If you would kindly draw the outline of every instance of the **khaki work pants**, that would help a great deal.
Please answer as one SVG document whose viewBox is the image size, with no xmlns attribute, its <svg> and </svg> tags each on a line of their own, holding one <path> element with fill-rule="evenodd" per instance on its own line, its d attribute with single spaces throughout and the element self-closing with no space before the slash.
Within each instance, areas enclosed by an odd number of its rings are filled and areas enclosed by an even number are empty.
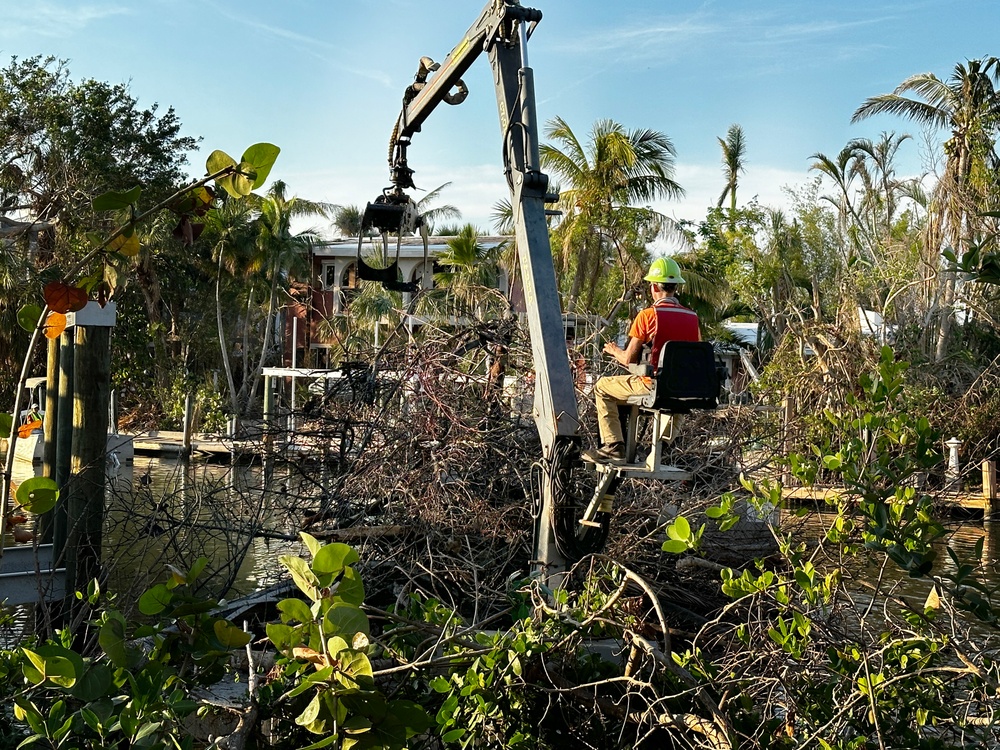
<svg viewBox="0 0 1000 750">
<path fill-rule="evenodd" d="M 606 445 L 617 442 L 624 442 L 623 434 L 618 407 L 626 404 L 629 397 L 647 395 L 651 390 L 644 377 L 633 375 L 604 376 L 596 382 L 594 389 L 599 431 L 602 444 Z M 682 419 L 680 415 L 674 415 L 667 420 L 668 424 L 663 435 L 653 436 L 653 440 L 662 440 L 671 441 L 676 435 Z"/>
</svg>

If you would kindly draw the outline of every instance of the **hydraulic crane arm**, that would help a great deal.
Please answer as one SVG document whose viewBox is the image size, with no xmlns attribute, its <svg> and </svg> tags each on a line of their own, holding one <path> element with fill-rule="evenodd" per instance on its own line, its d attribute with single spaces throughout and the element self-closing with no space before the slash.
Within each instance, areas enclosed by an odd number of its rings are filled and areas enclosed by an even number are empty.
<svg viewBox="0 0 1000 750">
<path fill-rule="evenodd" d="M 534 416 L 543 451 L 543 472 L 535 556 L 546 577 L 564 571 L 566 560 L 601 546 L 608 527 L 598 540 L 581 538 L 592 532 L 577 525 L 572 500 L 567 489 L 569 473 L 577 458 L 578 417 L 575 387 L 568 355 L 546 219 L 545 204 L 558 198 L 548 192 L 548 177 L 540 171 L 538 132 L 533 72 L 527 61 L 527 41 L 542 12 L 521 6 L 518 0 L 491 0 L 463 38 L 440 65 L 423 57 L 414 82 L 405 92 L 402 111 L 392 134 L 389 155 L 393 192 L 385 196 L 390 203 L 408 201 L 403 190 L 414 187 L 406 153 L 411 138 L 440 103 L 460 103 L 468 92 L 461 77 L 484 51 L 488 56 L 493 70 L 503 149 L 505 174 L 510 188 L 514 224 L 535 372 Z"/>
</svg>

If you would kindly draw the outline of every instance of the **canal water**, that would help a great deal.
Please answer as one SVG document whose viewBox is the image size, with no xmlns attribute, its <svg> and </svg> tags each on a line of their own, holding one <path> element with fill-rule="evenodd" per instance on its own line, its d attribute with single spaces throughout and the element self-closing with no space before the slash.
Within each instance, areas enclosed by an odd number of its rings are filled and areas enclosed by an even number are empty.
<svg viewBox="0 0 1000 750">
<path fill-rule="evenodd" d="M 234 598 L 258 590 L 282 579 L 284 571 L 276 559 L 281 555 L 302 553 L 298 535 L 305 513 L 315 507 L 315 501 L 329 479 L 293 466 L 278 469 L 267 482 L 260 466 L 224 465 L 137 456 L 133 467 L 108 467 L 104 558 L 109 576 L 105 585 L 123 601 L 133 601 L 152 584 L 166 579 L 172 569 L 186 570 L 202 555 L 210 561 L 198 586 L 206 596 Z M 947 535 L 944 540 L 963 558 L 970 556 L 981 539 L 983 548 L 980 573 L 989 584 L 1000 585 L 1000 523 L 984 523 L 978 518 L 946 519 Z M 819 512 L 800 518 L 784 518 L 782 526 L 795 529 L 801 539 L 820 539 L 830 518 Z M 907 576 L 889 567 L 886 572 L 900 592 L 915 598 L 926 596 L 930 584 Z M 936 572 L 949 570 L 954 565 L 942 548 Z M 31 467 L 15 465 L 15 483 L 32 475 Z M 867 577 L 870 573 L 861 569 L 856 574 Z"/>
</svg>

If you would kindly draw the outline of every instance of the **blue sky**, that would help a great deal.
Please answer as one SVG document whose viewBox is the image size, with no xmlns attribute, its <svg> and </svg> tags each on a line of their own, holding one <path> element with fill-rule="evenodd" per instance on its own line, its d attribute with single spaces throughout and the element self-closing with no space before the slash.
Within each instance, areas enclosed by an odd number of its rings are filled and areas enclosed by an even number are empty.
<svg viewBox="0 0 1000 750">
<path fill-rule="evenodd" d="M 698 221 L 723 188 L 719 142 L 731 123 L 740 123 L 747 137 L 747 172 L 738 191 L 741 204 L 755 195 L 766 205 L 784 205 L 783 187 L 805 184 L 812 153 L 836 154 L 849 139 L 892 130 L 915 135 L 903 148 L 900 170 L 913 175 L 929 167 L 926 137 L 910 123 L 886 117 L 851 126 L 851 113 L 868 96 L 888 92 L 909 75 L 929 71 L 946 78 L 958 61 L 999 53 L 1000 4 L 993 0 L 794 2 L 790 0 L 620 0 L 523 0 L 545 14 L 529 45 L 541 122 L 560 115 L 582 138 L 597 119 L 610 118 L 629 128 L 651 128 L 667 133 L 677 148 L 677 179 L 688 193 L 685 199 L 656 206 L 676 218 Z M 129 83 L 141 106 L 174 106 L 188 135 L 203 137 L 201 151 L 191 157 L 191 174 L 201 174 L 207 154 L 218 147 L 236 156 L 255 141 L 271 141 L 283 149 L 271 177 L 283 179 L 295 195 L 340 204 L 365 204 L 387 185 L 387 139 L 421 55 L 443 59 L 484 7 L 480 0 L 83 0 L 6 0 L 0 25 L 0 59 L 50 54 L 68 61 L 72 77 Z M 484 56 L 465 77 L 472 93 L 463 105 L 439 108 L 412 142 L 409 161 L 421 189 L 451 182 L 442 199 L 461 208 L 464 219 L 489 229 L 490 206 L 505 195 L 500 156 L 500 134 L 489 66 Z"/>
</svg>

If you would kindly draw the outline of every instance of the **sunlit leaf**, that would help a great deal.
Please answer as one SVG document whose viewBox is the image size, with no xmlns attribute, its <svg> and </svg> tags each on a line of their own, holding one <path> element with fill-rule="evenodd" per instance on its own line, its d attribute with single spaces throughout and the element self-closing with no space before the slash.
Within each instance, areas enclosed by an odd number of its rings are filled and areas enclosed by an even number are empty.
<svg viewBox="0 0 1000 750">
<path fill-rule="evenodd" d="M 319 575 L 338 572 L 345 567 L 354 563 L 360 559 L 358 553 L 347 544 L 339 543 L 333 543 L 324 546 L 315 553 L 312 565 L 313 571 Z"/>
<path fill-rule="evenodd" d="M 233 176 L 236 172 L 238 166 L 236 161 L 232 157 L 220 150 L 216 150 L 211 153 L 206 162 L 206 167 L 209 174 L 216 174 L 225 170 L 232 170 L 228 173 L 216 178 L 217 185 L 222 188 L 233 197 L 240 197 L 248 193 L 240 193 L 233 184 Z"/>
<path fill-rule="evenodd" d="M 324 621 L 324 633 L 330 635 L 351 636 L 347 640 L 351 640 L 354 634 L 360 632 L 369 634 L 369 621 L 364 612 L 357 607 L 345 604 L 332 607 L 326 614 Z"/>
<path fill-rule="evenodd" d="M 60 281 L 53 281 L 45 285 L 43 295 L 47 306 L 53 311 L 59 313 L 76 312 L 82 310 L 88 302 L 87 291 Z"/>
<path fill-rule="evenodd" d="M 70 688 L 75 684 L 77 675 L 73 660 L 68 657 L 68 649 L 54 646 L 40 646 L 37 650 L 21 649 L 37 672 L 30 677 L 26 674 L 28 678 L 41 676 L 43 682 L 47 680 L 61 687 Z"/>
<path fill-rule="evenodd" d="M 243 154 L 241 161 L 251 165 L 256 175 L 252 185 L 252 190 L 261 187 L 267 178 L 280 152 L 280 148 L 270 143 L 259 143 L 251 146 Z"/>
<path fill-rule="evenodd" d="M 64 314 L 56 312 L 50 312 L 47 317 L 43 331 L 46 338 L 51 339 L 56 339 L 64 332 L 67 326 L 67 318 Z"/>
<path fill-rule="evenodd" d="M 141 612 L 146 615 L 155 615 L 164 611 L 170 603 L 173 595 L 165 584 L 156 584 L 141 595 L 138 603 L 138 607 Z"/>
<path fill-rule="evenodd" d="M 250 642 L 252 638 L 251 634 L 244 631 L 238 627 L 222 619 L 214 621 L 213 629 L 216 637 L 223 646 L 229 649 L 235 649 L 244 647 Z"/>
<path fill-rule="evenodd" d="M 300 537 L 312 556 L 314 556 L 318 553 L 322 546 L 321 542 L 311 535 L 306 532 L 300 532 Z"/>
<path fill-rule="evenodd" d="M 6 436 L 10 434 L 13 423 L 13 415 L 6 413 L 0 413 L 0 436 Z"/>
<path fill-rule="evenodd" d="M 108 211 L 124 209 L 136 202 L 141 194 L 141 186 L 136 186 L 125 192 L 109 191 L 93 199 L 92 204 L 95 211 Z"/>
<path fill-rule="evenodd" d="M 31 513 L 40 514 L 50 511 L 55 505 L 59 497 L 59 487 L 53 479 L 45 477 L 33 477 L 26 480 L 19 485 L 15 494 L 15 498 L 19 506 Z"/>
<path fill-rule="evenodd" d="M 119 253 L 127 257 L 133 257 L 139 254 L 141 248 L 138 236 L 132 231 L 122 234 L 112 240 L 108 246 L 111 251 Z"/>
<path fill-rule="evenodd" d="M 17 314 L 18 325 L 23 329 L 29 332 L 33 332 L 42 314 L 42 308 L 34 304 L 21 306 Z"/>
<path fill-rule="evenodd" d="M 302 623 L 312 622 L 313 618 L 312 613 L 308 605 L 302 599 L 293 598 L 283 600 L 278 603 L 277 607 L 284 621 L 296 621 Z"/>
</svg>

